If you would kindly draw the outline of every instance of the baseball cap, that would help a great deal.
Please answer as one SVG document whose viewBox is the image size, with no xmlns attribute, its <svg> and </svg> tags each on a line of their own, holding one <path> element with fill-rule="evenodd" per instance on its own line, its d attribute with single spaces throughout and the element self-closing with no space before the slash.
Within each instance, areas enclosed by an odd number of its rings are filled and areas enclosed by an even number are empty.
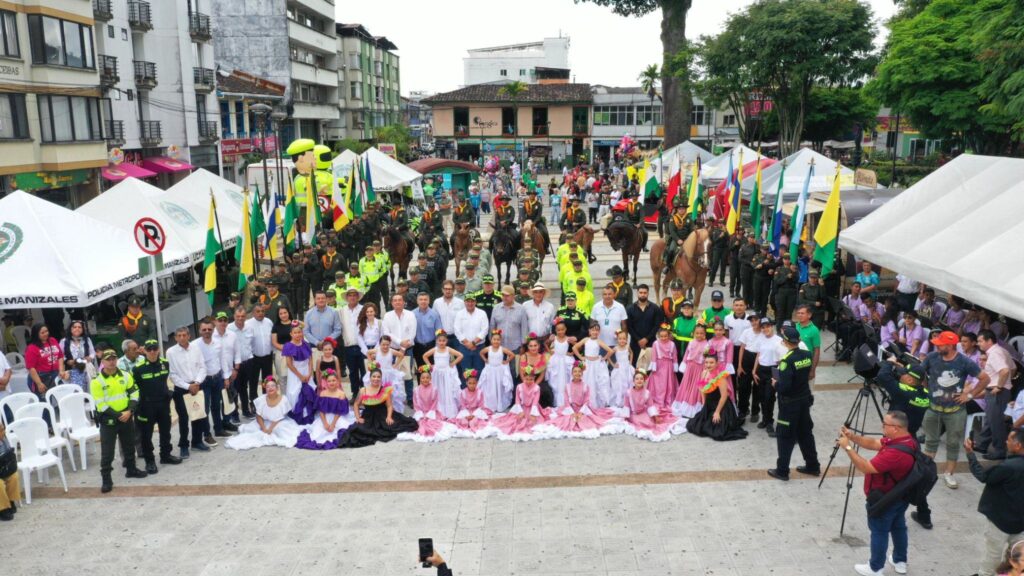
<svg viewBox="0 0 1024 576">
<path fill-rule="evenodd" d="M 468 293 L 463 296 L 463 300 L 466 301 L 476 301 L 476 293 Z"/>
<path fill-rule="evenodd" d="M 159 349 L 159 342 L 154 339 L 150 339 L 145 341 L 144 348 L 148 350 L 154 350 Z"/>
<path fill-rule="evenodd" d="M 959 343 L 959 338 L 953 331 L 943 331 L 931 339 L 931 343 L 937 346 L 950 345 L 955 345 Z"/>
<path fill-rule="evenodd" d="M 112 359 L 110 358 L 116 359 L 119 357 L 116 351 L 112 349 L 108 349 L 103 352 L 101 358 L 103 360 Z"/>
<path fill-rule="evenodd" d="M 768 325 L 774 325 L 774 320 L 771 318 L 767 316 L 763 316 L 760 321 L 761 321 L 762 326 L 767 324 Z"/>
<path fill-rule="evenodd" d="M 693 302 L 690 300 L 684 300 L 681 305 L 683 307 L 693 307 Z"/>
<path fill-rule="evenodd" d="M 712 292 L 711 298 L 712 300 L 716 300 L 720 301 L 725 299 L 724 298 L 723 292 L 719 291 L 720 290 L 716 290 Z"/>
<path fill-rule="evenodd" d="M 795 327 L 791 325 L 782 327 L 781 337 L 787 342 L 792 343 L 800 342 L 800 337 L 799 333 Z"/>
<path fill-rule="evenodd" d="M 228 320 L 229 318 L 228 314 L 224 311 L 220 311 L 215 315 L 215 319 L 220 320 Z"/>
<path fill-rule="evenodd" d="M 569 299 L 575 300 L 577 297 L 576 293 L 571 291 L 569 292 L 565 292 L 564 296 L 566 300 L 571 300 Z"/>
<path fill-rule="evenodd" d="M 482 278 L 482 282 L 485 283 L 494 283 L 495 281 L 493 275 L 489 274 L 485 274 Z"/>
</svg>

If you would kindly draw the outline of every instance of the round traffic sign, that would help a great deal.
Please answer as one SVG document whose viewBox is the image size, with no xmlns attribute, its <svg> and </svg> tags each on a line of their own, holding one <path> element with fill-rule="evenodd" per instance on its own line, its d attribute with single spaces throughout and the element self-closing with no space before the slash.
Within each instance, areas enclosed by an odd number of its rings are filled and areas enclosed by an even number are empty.
<svg viewBox="0 0 1024 576">
<path fill-rule="evenodd" d="M 161 225 L 155 219 L 148 217 L 143 217 L 137 221 L 134 227 L 134 233 L 136 241 L 140 249 L 147 254 L 152 255 L 156 255 L 161 252 L 166 244 L 166 235 Z"/>
</svg>

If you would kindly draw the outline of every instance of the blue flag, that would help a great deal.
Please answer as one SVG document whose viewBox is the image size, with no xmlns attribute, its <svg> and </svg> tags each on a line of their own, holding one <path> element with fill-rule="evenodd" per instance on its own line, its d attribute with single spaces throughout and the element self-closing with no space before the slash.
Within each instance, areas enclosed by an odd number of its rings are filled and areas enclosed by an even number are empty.
<svg viewBox="0 0 1024 576">
<path fill-rule="evenodd" d="M 809 184 L 814 172 L 814 167 L 811 163 L 805 182 L 804 186 L 800 194 L 792 216 L 791 225 L 793 232 L 790 242 L 790 253 L 792 262 L 796 262 L 799 258 L 802 238 L 806 213 L 806 204 L 809 192 Z"/>
</svg>

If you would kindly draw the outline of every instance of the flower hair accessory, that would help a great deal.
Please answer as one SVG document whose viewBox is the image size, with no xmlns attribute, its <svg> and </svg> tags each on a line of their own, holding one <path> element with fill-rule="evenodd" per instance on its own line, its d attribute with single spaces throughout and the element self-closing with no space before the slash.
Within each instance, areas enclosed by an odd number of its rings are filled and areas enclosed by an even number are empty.
<svg viewBox="0 0 1024 576">
<path fill-rule="evenodd" d="M 500 329 L 494 329 L 490 332 L 493 337 L 494 335 L 501 336 L 502 334 L 502 330 Z"/>
<path fill-rule="evenodd" d="M 556 316 L 552 321 L 552 325 L 555 326 L 564 323 L 564 319 L 560 316 Z"/>
<path fill-rule="evenodd" d="M 300 322 L 297 320 L 293 320 L 290 324 L 292 328 L 300 327 Z"/>
<path fill-rule="evenodd" d="M 667 331 L 671 331 L 672 327 L 667 323 L 663 323 L 660 325 L 660 329 L 663 330 Z"/>
<path fill-rule="evenodd" d="M 431 369 L 430 365 L 426 364 L 423 364 L 418 367 L 417 371 L 421 374 L 423 374 L 430 373 Z"/>
<path fill-rule="evenodd" d="M 534 340 L 538 339 L 538 335 L 534 332 L 530 332 L 528 335 L 528 339 L 530 340 Z"/>
<path fill-rule="evenodd" d="M 377 362 L 371 361 L 367 363 L 367 369 L 370 371 L 379 370 L 380 366 Z"/>
<path fill-rule="evenodd" d="M 468 369 L 463 372 L 464 379 L 468 379 L 473 378 L 478 378 L 478 374 L 476 370 L 474 369 Z"/>
<path fill-rule="evenodd" d="M 276 383 L 276 379 L 274 375 L 269 375 L 264 379 L 264 383 Z"/>
<path fill-rule="evenodd" d="M 649 371 L 644 369 L 637 369 L 634 373 L 642 376 L 646 379 L 649 375 Z"/>
<path fill-rule="evenodd" d="M 322 340 L 322 344 L 330 344 L 333 348 L 337 348 L 338 346 L 337 342 L 334 338 L 330 337 L 327 337 Z"/>
<path fill-rule="evenodd" d="M 324 378 L 328 378 L 332 376 L 337 376 L 337 375 L 336 371 L 332 368 L 325 369 L 327 370 L 322 371 L 321 376 Z"/>
<path fill-rule="evenodd" d="M 435 336 L 447 335 L 445 334 L 447 334 L 444 329 L 439 329 L 435 331 Z"/>
<path fill-rule="evenodd" d="M 533 366 L 528 365 L 522 368 L 522 370 L 523 374 L 527 375 L 531 375 L 531 376 L 535 374 L 535 370 Z"/>
</svg>

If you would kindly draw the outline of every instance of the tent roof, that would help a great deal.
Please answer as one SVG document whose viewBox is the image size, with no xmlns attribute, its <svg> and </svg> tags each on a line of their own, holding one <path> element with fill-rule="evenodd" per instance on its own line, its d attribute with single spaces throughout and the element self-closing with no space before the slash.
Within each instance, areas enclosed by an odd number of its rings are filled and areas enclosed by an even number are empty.
<svg viewBox="0 0 1024 576">
<path fill-rule="evenodd" d="M 350 150 L 345 149 L 332 160 L 332 172 L 335 177 L 343 177 L 347 178 L 349 176 L 351 167 L 359 157 L 358 155 Z"/>
<path fill-rule="evenodd" d="M 409 185 L 422 178 L 421 174 L 378 150 L 376 147 L 371 147 L 360 156 L 369 161 L 371 168 L 371 177 L 374 189 L 387 191 L 396 190 L 405 185 Z"/>
<path fill-rule="evenodd" d="M 726 179 L 729 173 L 729 158 L 732 157 L 732 162 L 734 169 L 739 163 L 740 152 L 742 151 L 743 158 L 749 162 L 757 158 L 757 152 L 749 148 L 744 145 L 740 144 L 729 151 L 713 158 L 704 163 L 702 167 L 701 179 L 706 185 L 712 181 L 720 181 Z"/>
<path fill-rule="evenodd" d="M 136 245 L 132 233 L 62 207 L 22 191 L 15 191 L 0 200 L 0 274 L 9 281 L 0 282 L 0 308 L 18 308 L 81 307 L 91 305 L 146 282 L 148 278 L 139 276 L 138 259 L 145 256 Z M 164 258 L 173 259 L 182 256 L 169 247 Z"/>
<path fill-rule="evenodd" d="M 662 152 L 660 160 L 656 157 L 651 160 L 651 165 L 660 171 L 660 163 L 664 162 L 666 170 L 674 174 L 675 168 L 681 164 L 684 170 L 699 157 L 703 165 L 705 165 L 714 158 L 713 154 L 688 140 L 687 140 Z"/>
<path fill-rule="evenodd" d="M 455 173 L 464 172 L 470 172 L 475 173 L 480 172 L 480 168 L 475 164 L 466 161 L 437 158 L 423 158 L 409 163 L 408 167 L 425 175 L 435 171 L 450 168 L 449 172 Z"/>
<path fill-rule="evenodd" d="M 186 209 L 194 209 L 198 207 L 200 211 L 192 215 L 202 222 L 206 222 L 209 214 L 209 195 L 212 190 L 216 203 L 218 220 L 225 243 L 230 245 L 229 238 L 235 238 L 241 230 L 241 210 L 243 199 L 243 188 L 204 169 L 198 169 L 163 193 L 164 198 L 178 202 Z"/>
<path fill-rule="evenodd" d="M 968 155 L 961 155 L 938 169 L 839 235 L 840 246 L 858 256 L 975 303 L 1017 319 L 1024 319 L 1024 249 L 1024 222 L 1020 218 L 1024 205 L 1024 159 Z"/>
<path fill-rule="evenodd" d="M 803 189 L 811 163 L 814 163 L 814 173 L 809 184 L 809 192 L 831 192 L 837 162 L 809 148 L 804 148 L 786 157 L 777 164 L 762 170 L 763 197 L 766 204 L 773 204 L 779 188 L 779 182 L 783 166 L 785 166 L 785 179 L 782 184 L 783 202 L 796 199 Z M 840 185 L 843 190 L 856 188 L 854 181 L 854 171 L 842 166 Z M 754 182 L 745 180 L 741 186 L 744 196 L 748 198 L 753 189 Z"/>
</svg>

